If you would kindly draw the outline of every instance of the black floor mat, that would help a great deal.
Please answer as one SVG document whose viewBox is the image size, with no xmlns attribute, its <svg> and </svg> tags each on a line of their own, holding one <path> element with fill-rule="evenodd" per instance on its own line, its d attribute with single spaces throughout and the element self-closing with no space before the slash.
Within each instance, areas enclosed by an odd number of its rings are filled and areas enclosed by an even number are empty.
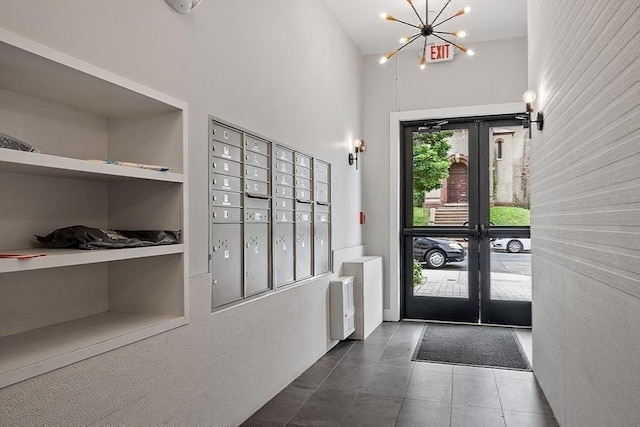
<svg viewBox="0 0 640 427">
<path fill-rule="evenodd" d="M 422 338 L 418 344 L 412 360 L 464 365 L 524 370 L 531 371 L 530 366 L 521 348 L 513 328 L 486 326 L 435 324 L 427 324 Z"/>
</svg>

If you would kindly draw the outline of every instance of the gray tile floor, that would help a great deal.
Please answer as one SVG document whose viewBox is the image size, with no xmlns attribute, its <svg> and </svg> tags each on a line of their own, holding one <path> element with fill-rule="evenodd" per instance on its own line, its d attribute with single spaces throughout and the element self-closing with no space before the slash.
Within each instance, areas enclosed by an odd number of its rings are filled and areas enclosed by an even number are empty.
<svg viewBox="0 0 640 427">
<path fill-rule="evenodd" d="M 424 324 L 412 322 L 385 322 L 364 341 L 345 341 L 340 343 L 253 415 L 243 426 L 379 426 L 494 427 L 549 427 L 557 425 L 549 407 L 531 372 L 461 366 L 411 361 L 415 346 L 421 336 Z M 530 355 L 530 332 L 518 331 L 525 350 Z"/>
</svg>

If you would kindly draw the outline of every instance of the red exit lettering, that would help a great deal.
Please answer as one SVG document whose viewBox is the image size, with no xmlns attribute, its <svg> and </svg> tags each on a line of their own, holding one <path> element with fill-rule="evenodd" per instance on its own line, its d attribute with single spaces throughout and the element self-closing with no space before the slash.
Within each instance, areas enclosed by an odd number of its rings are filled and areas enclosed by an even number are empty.
<svg viewBox="0 0 640 427">
<path fill-rule="evenodd" d="M 448 59 L 449 55 L 449 46 L 448 44 L 445 44 L 441 45 L 431 45 L 430 48 L 430 58 L 432 61 L 435 60 Z"/>
</svg>

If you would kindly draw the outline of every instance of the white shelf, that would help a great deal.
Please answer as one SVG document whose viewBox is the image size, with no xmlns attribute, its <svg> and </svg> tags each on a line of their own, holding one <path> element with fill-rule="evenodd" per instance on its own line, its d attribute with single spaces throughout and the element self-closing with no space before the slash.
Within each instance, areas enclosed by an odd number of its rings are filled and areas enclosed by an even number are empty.
<svg viewBox="0 0 640 427">
<path fill-rule="evenodd" d="M 152 336 L 187 323 L 186 318 L 170 315 L 107 312 L 0 338 L 0 388 L 36 375 L 53 370 L 121 346 Z"/>
<path fill-rule="evenodd" d="M 120 181 L 132 179 L 140 179 L 180 183 L 184 183 L 184 174 L 164 172 L 114 165 L 95 163 L 87 161 L 44 154 L 20 151 L 0 148 L 0 172 L 27 174 L 63 178 L 79 179 L 99 181 Z"/>
<path fill-rule="evenodd" d="M 120 347 L 185 324 L 189 319 L 187 218 L 188 172 L 188 105 L 170 96 L 0 28 L 0 131 L 34 145 L 45 154 L 0 149 L 0 253 L 46 254 L 40 257 L 25 259 L 0 259 L 0 388 Z M 33 235 L 76 223 L 119 230 L 182 230 L 182 243 L 138 248 L 93 250 L 37 248 Z M 161 165 L 172 168 L 166 172 L 88 161 L 92 159 Z"/>
<path fill-rule="evenodd" d="M 1 253 L 22 254 L 39 254 L 43 253 L 47 256 L 25 259 L 0 259 L 0 273 L 4 273 L 35 270 L 40 269 L 98 263 L 140 258 L 182 253 L 184 252 L 184 244 L 173 244 L 171 245 L 166 245 L 137 248 L 93 250 L 69 249 L 4 249 L 0 250 Z"/>
<path fill-rule="evenodd" d="M 0 55 L 1 59 L 0 68 L 1 75 L 0 88 L 107 117 L 129 117 L 138 115 L 157 114 L 185 108 L 184 103 L 148 87 L 126 79 L 100 68 L 6 30 L 0 28 Z"/>
</svg>

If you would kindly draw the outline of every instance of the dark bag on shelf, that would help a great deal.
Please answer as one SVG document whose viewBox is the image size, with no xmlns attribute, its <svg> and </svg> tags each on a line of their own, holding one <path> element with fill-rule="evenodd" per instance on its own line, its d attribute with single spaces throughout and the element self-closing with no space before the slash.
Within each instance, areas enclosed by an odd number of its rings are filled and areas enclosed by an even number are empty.
<svg viewBox="0 0 640 427">
<path fill-rule="evenodd" d="M 149 230 L 107 230 L 77 225 L 73 226 L 57 229 L 46 236 L 36 236 L 37 240 L 49 248 L 75 248 L 92 250 L 93 249 L 113 249 L 128 248 L 175 244 L 180 242 L 181 231 Z"/>
</svg>

